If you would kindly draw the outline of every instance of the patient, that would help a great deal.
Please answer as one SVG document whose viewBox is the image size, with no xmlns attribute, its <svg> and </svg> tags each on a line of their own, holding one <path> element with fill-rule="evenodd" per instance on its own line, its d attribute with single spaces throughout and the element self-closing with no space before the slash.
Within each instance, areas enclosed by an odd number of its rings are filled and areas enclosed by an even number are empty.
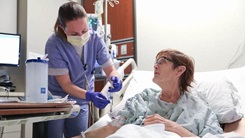
<svg viewBox="0 0 245 138">
<path fill-rule="evenodd" d="M 175 133 L 182 137 L 195 136 L 199 136 L 201 137 L 208 133 L 214 134 L 218 134 L 223 133 L 223 131 L 219 124 L 218 120 L 216 116 L 212 110 L 201 100 L 199 98 L 192 95 L 189 90 L 191 84 L 194 80 L 194 60 L 190 57 L 179 51 L 172 49 L 166 49 L 159 52 L 156 56 L 156 61 L 154 67 L 154 75 L 153 82 L 157 84 L 162 90 L 160 91 L 149 88 L 131 98 L 127 100 L 125 105 L 123 109 L 119 111 L 116 118 L 109 124 L 103 127 L 98 128 L 85 133 L 86 138 L 92 138 L 105 137 L 116 132 L 120 127 L 126 124 L 147 125 L 160 123 L 165 125 L 165 130 Z"/>
</svg>

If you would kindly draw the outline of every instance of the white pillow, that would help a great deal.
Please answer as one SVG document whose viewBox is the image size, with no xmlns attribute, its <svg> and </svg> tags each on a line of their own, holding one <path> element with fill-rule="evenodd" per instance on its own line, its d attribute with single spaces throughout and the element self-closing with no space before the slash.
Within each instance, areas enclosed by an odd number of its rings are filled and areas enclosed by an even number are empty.
<svg viewBox="0 0 245 138">
<path fill-rule="evenodd" d="M 220 123 L 230 123 L 235 121 L 238 120 L 243 117 L 243 114 L 241 110 L 241 101 L 240 103 L 241 98 L 238 93 L 237 89 L 235 87 L 228 79 L 224 78 L 217 80 L 203 80 L 199 82 L 196 83 L 196 87 L 195 85 L 192 90 L 193 94 L 197 95 L 198 96 L 207 103 L 210 107 L 216 114 Z"/>
<path fill-rule="evenodd" d="M 146 88 L 151 88 L 159 90 L 161 89 L 158 85 L 153 82 L 152 80 L 154 76 L 154 72 L 152 71 L 135 70 L 131 73 L 133 73 L 133 78 L 131 79 L 126 91 L 125 92 L 123 99 L 124 100 L 126 101 L 128 98 L 132 97 L 136 94 L 140 93 L 141 92 Z"/>
</svg>

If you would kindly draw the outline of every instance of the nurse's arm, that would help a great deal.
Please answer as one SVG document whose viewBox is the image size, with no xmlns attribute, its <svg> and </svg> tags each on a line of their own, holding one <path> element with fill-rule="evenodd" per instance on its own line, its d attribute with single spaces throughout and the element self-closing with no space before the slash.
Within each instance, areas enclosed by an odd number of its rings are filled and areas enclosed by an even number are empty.
<svg viewBox="0 0 245 138">
<path fill-rule="evenodd" d="M 65 92 L 72 96 L 83 99 L 85 99 L 85 95 L 86 91 L 83 89 L 73 84 L 71 81 L 69 74 L 65 74 L 67 75 L 61 75 L 55 76 L 55 77 L 59 84 Z"/>
<path fill-rule="evenodd" d="M 104 71 L 109 81 L 111 77 L 114 76 L 118 76 L 116 77 L 120 78 L 120 74 L 119 74 L 114 66 L 115 65 L 113 65 L 103 68 Z"/>
</svg>

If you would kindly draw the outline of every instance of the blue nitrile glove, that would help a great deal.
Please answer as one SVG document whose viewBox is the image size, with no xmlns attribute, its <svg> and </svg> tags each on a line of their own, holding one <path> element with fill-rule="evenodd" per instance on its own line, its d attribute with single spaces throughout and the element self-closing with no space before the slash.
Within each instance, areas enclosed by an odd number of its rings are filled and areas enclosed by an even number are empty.
<svg viewBox="0 0 245 138">
<path fill-rule="evenodd" d="M 111 79 L 111 82 L 113 87 L 109 87 L 108 93 L 109 92 L 117 92 L 121 90 L 122 86 L 122 82 L 118 77 L 114 76 L 113 76 L 109 79 Z"/>
<path fill-rule="evenodd" d="M 88 101 L 92 101 L 96 107 L 100 108 L 101 109 L 105 108 L 107 104 L 111 103 L 110 102 L 104 95 L 99 92 L 97 92 L 87 91 L 86 94 L 86 100 Z"/>
</svg>

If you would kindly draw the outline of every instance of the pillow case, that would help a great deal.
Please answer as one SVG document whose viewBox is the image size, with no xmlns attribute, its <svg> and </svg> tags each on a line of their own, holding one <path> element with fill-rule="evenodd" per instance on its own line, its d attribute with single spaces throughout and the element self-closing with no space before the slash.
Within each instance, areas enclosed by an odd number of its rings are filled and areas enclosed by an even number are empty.
<svg viewBox="0 0 245 138">
<path fill-rule="evenodd" d="M 220 78 L 222 79 L 215 80 L 209 81 L 211 80 L 203 80 L 199 82 L 197 82 L 195 86 L 193 86 L 192 90 L 193 94 L 198 96 L 199 97 L 208 104 L 210 108 L 214 111 L 217 116 L 218 119 L 220 124 L 226 123 L 230 123 L 238 120 L 242 118 L 243 114 L 241 110 L 241 101 L 240 103 L 241 98 L 237 90 L 233 84 L 226 78 Z"/>
</svg>

